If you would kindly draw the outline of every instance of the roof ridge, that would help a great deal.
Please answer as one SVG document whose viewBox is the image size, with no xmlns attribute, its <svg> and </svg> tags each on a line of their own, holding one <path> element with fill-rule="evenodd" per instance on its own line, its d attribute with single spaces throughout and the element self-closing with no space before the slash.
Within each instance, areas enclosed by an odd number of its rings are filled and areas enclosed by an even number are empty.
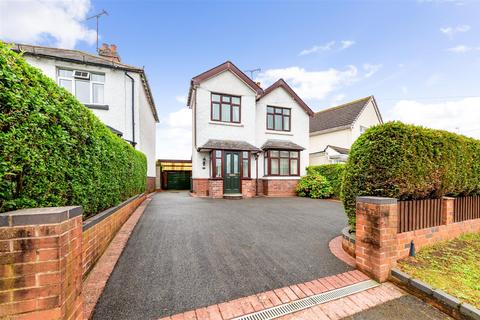
<svg viewBox="0 0 480 320">
<path fill-rule="evenodd" d="M 315 112 L 315 115 L 328 111 L 329 111 L 341 108 L 346 107 L 352 104 L 365 100 L 369 100 L 374 96 L 372 95 L 365 97 L 348 102 L 343 104 L 327 108 L 328 109 L 321 110 L 317 112 Z"/>
</svg>

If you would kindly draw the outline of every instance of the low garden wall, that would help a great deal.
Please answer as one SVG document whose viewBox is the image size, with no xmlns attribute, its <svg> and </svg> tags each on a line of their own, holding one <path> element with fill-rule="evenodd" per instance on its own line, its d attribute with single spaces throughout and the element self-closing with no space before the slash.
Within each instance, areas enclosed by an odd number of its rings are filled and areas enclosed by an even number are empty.
<svg viewBox="0 0 480 320">
<path fill-rule="evenodd" d="M 358 197 L 356 209 L 356 230 L 355 253 L 357 268 L 369 274 L 379 281 L 385 281 L 389 277 L 391 269 L 396 265 L 397 260 L 408 257 L 412 243 L 416 250 L 439 241 L 454 239 L 464 233 L 480 232 L 480 197 L 473 196 L 457 198 L 446 197 L 436 200 L 420 200 L 403 202 L 393 198 L 375 197 Z"/>
<path fill-rule="evenodd" d="M 82 262 L 83 272 L 84 279 L 88 273 L 98 260 L 106 249 L 113 238 L 126 221 L 139 205 L 145 200 L 146 196 L 144 193 L 133 197 L 125 201 L 119 205 L 104 211 L 83 222 Z"/>
<path fill-rule="evenodd" d="M 82 286 L 83 280 L 104 252 L 121 227 L 135 210 L 146 198 L 145 193 L 131 198 L 117 206 L 109 209 L 83 222 L 82 218 L 83 208 L 78 206 L 22 209 L 0 214 L 0 318 L 45 319 L 83 319 L 83 309 Z"/>
</svg>

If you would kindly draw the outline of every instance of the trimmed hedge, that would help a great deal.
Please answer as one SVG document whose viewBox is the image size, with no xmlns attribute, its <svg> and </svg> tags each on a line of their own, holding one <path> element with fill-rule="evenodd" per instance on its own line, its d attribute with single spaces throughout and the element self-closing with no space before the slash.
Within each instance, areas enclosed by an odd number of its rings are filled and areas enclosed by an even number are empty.
<svg viewBox="0 0 480 320">
<path fill-rule="evenodd" d="M 374 196 L 391 197 L 403 200 L 437 198 L 443 196 L 463 196 L 480 194 L 480 140 L 470 138 L 445 131 L 429 129 L 423 127 L 408 125 L 398 122 L 390 122 L 385 124 L 372 127 L 359 137 L 352 147 L 345 170 L 342 192 L 343 201 L 351 225 L 355 224 L 355 202 L 357 196 Z"/>
<path fill-rule="evenodd" d="M 10 50 L 4 43 L 0 43 L 0 212 L 32 207 L 82 205 L 86 216 L 99 212 L 145 190 L 147 165 L 145 156 L 109 130 L 97 117 L 66 90 L 58 86 L 55 81 L 46 76 L 39 70 L 31 66 L 18 54 Z"/>
<path fill-rule="evenodd" d="M 332 197 L 336 198 L 340 198 L 341 192 L 341 187 L 343 178 L 343 174 L 345 169 L 345 164 L 326 164 L 324 165 L 311 166 L 307 167 L 307 174 L 317 173 L 325 177 L 329 182 L 332 189 Z"/>
<path fill-rule="evenodd" d="M 322 199 L 331 197 L 332 193 L 332 189 L 327 179 L 323 176 L 317 173 L 313 173 L 302 177 L 296 187 L 296 191 L 298 196 L 305 197 L 309 197 L 313 199 Z"/>
</svg>

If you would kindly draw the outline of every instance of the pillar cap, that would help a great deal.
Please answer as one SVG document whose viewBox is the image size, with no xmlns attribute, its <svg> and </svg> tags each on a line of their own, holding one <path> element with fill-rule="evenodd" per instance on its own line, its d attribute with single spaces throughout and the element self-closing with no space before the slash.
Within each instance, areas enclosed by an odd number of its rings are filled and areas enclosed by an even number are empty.
<svg viewBox="0 0 480 320">
<path fill-rule="evenodd" d="M 395 198 L 382 197 L 370 196 L 360 196 L 356 198 L 356 201 L 359 202 L 373 204 L 384 205 L 397 204 L 397 199 Z"/>
<path fill-rule="evenodd" d="M 60 223 L 69 219 L 82 215 L 84 209 L 80 206 L 66 206 L 64 207 L 58 207 L 36 208 L 23 209 L 1 213 L 0 214 L 0 227 L 26 226 L 28 225 L 51 224 Z"/>
</svg>

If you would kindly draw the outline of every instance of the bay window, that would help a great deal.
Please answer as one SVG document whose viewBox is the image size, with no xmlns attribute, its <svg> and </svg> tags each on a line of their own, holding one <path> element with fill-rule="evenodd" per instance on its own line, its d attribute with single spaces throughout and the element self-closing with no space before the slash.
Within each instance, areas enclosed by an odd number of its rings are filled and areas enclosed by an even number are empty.
<svg viewBox="0 0 480 320">
<path fill-rule="evenodd" d="M 214 121 L 226 122 L 235 123 L 240 123 L 241 119 L 241 97 L 228 95 L 224 94 L 212 93 L 211 96 L 211 120 Z"/>
<path fill-rule="evenodd" d="M 299 176 L 299 168 L 300 164 L 299 159 L 299 151 L 277 150 L 269 150 L 265 152 L 265 175 L 272 176 Z"/>
</svg>

